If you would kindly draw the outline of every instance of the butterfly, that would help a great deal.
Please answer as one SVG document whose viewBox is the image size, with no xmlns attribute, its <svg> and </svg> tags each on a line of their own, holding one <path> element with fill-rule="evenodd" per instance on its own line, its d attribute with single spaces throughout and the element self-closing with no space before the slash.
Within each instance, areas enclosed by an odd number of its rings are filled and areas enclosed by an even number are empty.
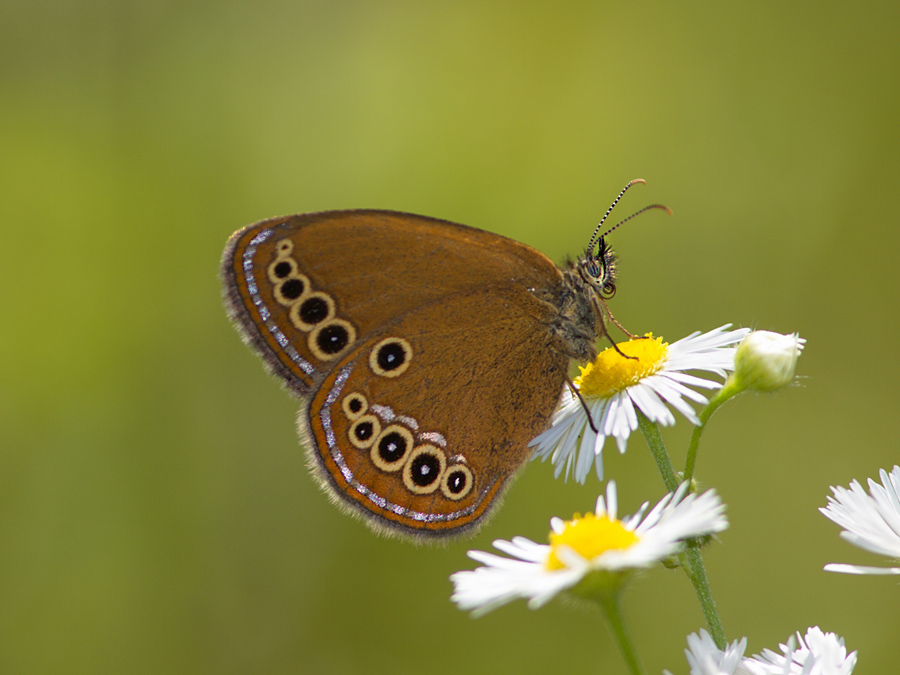
<svg viewBox="0 0 900 675">
<path fill-rule="evenodd" d="M 616 258 L 600 228 L 626 190 L 641 179 L 629 182 L 607 211 L 583 255 L 561 268 L 534 248 L 494 233 L 429 217 L 382 210 L 346 210 L 286 216 L 261 221 L 234 232 L 225 249 L 221 269 L 226 309 L 242 336 L 291 393 L 303 400 L 297 424 L 311 469 L 335 503 L 363 517 L 375 530 L 427 541 L 477 531 L 499 501 L 511 479 L 530 456 L 528 442 L 546 428 L 564 390 L 571 360 L 583 362 L 596 357 L 598 337 L 606 333 L 607 300 L 615 294 Z"/>
</svg>

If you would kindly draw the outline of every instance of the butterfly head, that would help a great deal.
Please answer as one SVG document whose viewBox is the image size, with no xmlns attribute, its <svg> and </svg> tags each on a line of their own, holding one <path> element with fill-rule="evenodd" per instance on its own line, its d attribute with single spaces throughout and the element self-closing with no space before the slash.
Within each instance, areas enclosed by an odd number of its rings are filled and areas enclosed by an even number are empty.
<svg viewBox="0 0 900 675">
<path fill-rule="evenodd" d="M 616 276 L 616 256 L 606 242 L 606 237 L 622 225 L 645 211 L 653 209 L 662 209 L 671 215 L 671 210 L 664 205 L 654 204 L 645 207 L 625 218 L 601 234 L 601 229 L 615 206 L 630 187 L 636 184 L 646 182 L 642 179 L 634 179 L 625 186 L 607 210 L 594 231 L 589 243 L 585 254 L 576 264 L 578 272 L 581 278 L 591 291 L 604 299 L 612 298 L 615 294 L 616 290 L 615 280 Z M 594 252 L 594 245 L 596 241 L 596 252 Z"/>
<path fill-rule="evenodd" d="M 604 237 L 598 239 L 596 252 L 589 249 L 585 254 L 576 264 L 577 269 L 580 276 L 591 290 L 605 299 L 611 298 L 615 295 L 616 287 L 617 258 L 615 254 L 607 244 Z"/>
</svg>

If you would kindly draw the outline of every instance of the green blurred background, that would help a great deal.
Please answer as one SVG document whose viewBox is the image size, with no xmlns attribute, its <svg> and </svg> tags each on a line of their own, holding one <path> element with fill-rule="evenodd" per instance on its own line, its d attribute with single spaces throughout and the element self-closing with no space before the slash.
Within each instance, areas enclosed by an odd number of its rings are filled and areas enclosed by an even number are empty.
<svg viewBox="0 0 900 675">
<path fill-rule="evenodd" d="M 517 603 L 475 621 L 449 603 L 451 572 L 474 566 L 464 552 L 516 534 L 544 538 L 549 517 L 590 509 L 601 485 L 555 482 L 550 465 L 534 463 L 518 478 L 494 522 L 475 538 L 436 549 L 378 538 L 332 506 L 308 476 L 294 430 L 296 403 L 269 377 L 226 320 L 219 298 L 218 258 L 230 232 L 271 215 L 335 208 L 392 208 L 453 220 L 515 237 L 558 259 L 579 251 L 614 195 L 632 177 L 649 181 L 628 194 L 622 215 L 650 202 L 666 202 L 676 215 L 648 214 L 615 234 L 622 274 L 615 315 L 633 331 L 651 330 L 671 340 L 728 323 L 802 334 L 809 342 L 799 365 L 800 386 L 772 396 L 747 395 L 718 414 L 704 441 L 698 477 L 724 495 L 732 525 L 708 554 L 709 573 L 730 639 L 747 635 L 753 653 L 813 624 L 840 634 L 860 653 L 859 673 L 892 673 L 900 659 L 900 591 L 894 578 L 860 578 L 823 573 L 825 562 L 884 563 L 840 541 L 837 527 L 818 514 L 831 485 L 864 479 L 898 463 L 898 188 L 900 184 L 900 6 L 896 3 L 693 3 L 145 2 L 6 2 L 0 5 L 0 383 L 0 671 L 7 673 L 166 673 L 625 672 L 598 610 L 556 603 L 536 613 Z M 656 569 L 631 587 L 624 607 L 648 670 L 685 672 L 684 637 L 703 624 L 689 584 L 679 572 Z M 623 513 L 662 495 L 663 487 L 640 436 L 622 457 L 608 446 L 606 472 L 618 481 Z M 665 431 L 676 464 L 682 465 L 688 424 Z"/>
</svg>

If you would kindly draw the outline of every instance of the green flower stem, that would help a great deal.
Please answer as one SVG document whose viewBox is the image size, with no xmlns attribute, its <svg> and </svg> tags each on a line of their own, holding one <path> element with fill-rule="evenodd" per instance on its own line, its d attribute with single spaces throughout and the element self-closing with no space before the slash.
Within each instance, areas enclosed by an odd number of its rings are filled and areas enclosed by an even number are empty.
<svg viewBox="0 0 900 675">
<path fill-rule="evenodd" d="M 688 540 L 685 551 L 680 556 L 682 566 L 694 588 L 710 633 L 719 648 L 724 649 L 726 642 L 725 635 L 708 580 L 699 544 L 696 540 Z M 652 422 L 642 413 L 638 412 L 639 426 L 656 461 L 668 492 L 673 492 L 678 488 L 679 482 L 664 444 L 658 425 Z M 732 391 L 723 397 L 716 396 L 701 414 L 701 420 L 704 424 L 719 406 L 739 391 Z M 691 445 L 696 456 L 696 448 L 699 443 L 699 429 L 702 434 L 703 424 L 694 432 Z"/>
<path fill-rule="evenodd" d="M 719 649 L 725 649 L 727 642 L 724 631 L 711 590 L 703 561 L 699 541 L 691 539 L 686 542 L 687 546 L 681 555 L 682 565 L 690 580 L 693 585 L 706 621 L 708 631 Z"/>
<path fill-rule="evenodd" d="M 745 389 L 736 383 L 730 376 L 723 386 L 701 412 L 699 416 L 700 424 L 694 428 L 688 449 L 684 474 L 684 480 L 692 481 L 693 477 L 700 440 L 701 436 L 713 414 L 728 400 L 729 400 Z"/>
<path fill-rule="evenodd" d="M 599 596 L 598 600 L 605 613 L 614 637 L 625 661 L 632 675 L 646 675 L 646 671 L 640 661 L 623 620 L 619 603 L 619 592 L 604 593 Z"/>
<path fill-rule="evenodd" d="M 663 441 L 658 425 L 652 422 L 641 412 L 637 411 L 639 426 L 646 440 L 660 472 L 667 490 L 672 493 L 677 489 L 679 482 Z"/>
</svg>

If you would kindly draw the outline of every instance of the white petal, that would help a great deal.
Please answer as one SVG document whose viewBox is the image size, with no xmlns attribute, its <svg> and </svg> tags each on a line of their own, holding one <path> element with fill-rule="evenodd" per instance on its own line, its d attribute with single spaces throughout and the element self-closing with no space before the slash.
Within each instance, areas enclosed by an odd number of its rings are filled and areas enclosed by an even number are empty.
<svg viewBox="0 0 900 675">
<path fill-rule="evenodd" d="M 598 480 L 602 482 L 604 479 L 604 470 L 602 458 L 602 454 L 597 453 L 595 457 L 595 472 L 597 476 Z"/>
<path fill-rule="evenodd" d="M 652 381 L 648 379 L 647 386 L 651 386 L 658 395 L 695 425 L 699 425 L 699 419 L 693 408 L 684 401 L 676 383 L 661 377 L 654 377 Z"/>
<path fill-rule="evenodd" d="M 847 564 L 828 564 L 823 567 L 825 571 L 862 575 L 900 575 L 900 568 L 888 568 L 864 566 L 859 566 Z"/>
<path fill-rule="evenodd" d="M 652 388 L 648 386 L 637 386 L 629 389 L 627 393 L 634 403 L 649 420 L 664 426 L 672 426 L 676 421 L 674 416 L 669 409 Z"/>
<path fill-rule="evenodd" d="M 580 450 L 575 460 L 574 479 L 580 484 L 584 483 L 591 469 L 595 456 L 593 443 L 588 446 L 582 442 Z"/>
<path fill-rule="evenodd" d="M 709 389 L 717 389 L 722 387 L 721 383 L 696 376 L 691 374 L 678 371 L 666 371 L 665 377 L 687 386 L 691 386 Z"/>
<path fill-rule="evenodd" d="M 607 485 L 606 498 L 606 515 L 612 520 L 616 520 L 618 516 L 617 511 L 618 504 L 617 501 L 617 486 L 615 481 L 610 481 Z"/>
</svg>

